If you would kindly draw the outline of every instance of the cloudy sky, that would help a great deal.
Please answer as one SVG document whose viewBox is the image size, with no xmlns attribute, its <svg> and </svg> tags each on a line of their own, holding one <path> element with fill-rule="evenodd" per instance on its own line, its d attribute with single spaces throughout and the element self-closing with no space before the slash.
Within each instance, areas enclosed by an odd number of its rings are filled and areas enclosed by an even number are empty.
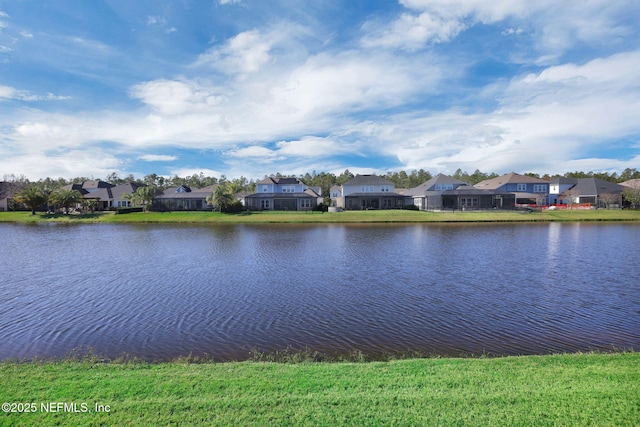
<svg viewBox="0 0 640 427">
<path fill-rule="evenodd" d="M 0 0 L 0 178 L 11 173 L 29 178 L 90 176 L 103 179 L 110 173 L 140 177 L 150 173 L 185 176 L 195 173 L 217 176 L 259 178 L 271 173 L 300 174 L 311 171 L 375 173 L 423 168 L 434 173 L 453 173 L 458 167 L 466 171 L 560 173 L 575 170 L 608 172 L 640 167 L 640 6 L 636 0 L 194 0 Z"/>
</svg>

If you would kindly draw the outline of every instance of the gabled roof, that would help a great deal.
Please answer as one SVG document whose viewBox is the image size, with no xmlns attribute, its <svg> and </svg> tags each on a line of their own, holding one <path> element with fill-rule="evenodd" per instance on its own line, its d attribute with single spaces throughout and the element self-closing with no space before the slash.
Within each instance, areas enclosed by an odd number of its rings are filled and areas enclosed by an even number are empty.
<svg viewBox="0 0 640 427">
<path fill-rule="evenodd" d="M 198 189 L 192 189 L 183 185 L 178 187 L 171 187 L 166 189 L 160 194 L 155 197 L 161 199 L 205 199 L 209 195 L 215 190 L 215 186 L 211 186 Z M 189 188 L 189 191 L 180 191 L 179 192 L 180 188 Z"/>
<path fill-rule="evenodd" d="M 445 175 L 440 173 L 434 177 L 416 187 L 406 190 L 403 194 L 415 196 L 419 196 L 424 195 L 426 191 L 434 191 L 437 184 L 452 184 L 455 188 L 461 186 L 468 186 L 468 184 L 451 176 Z"/>
<path fill-rule="evenodd" d="M 82 188 L 87 190 L 91 189 L 106 188 L 110 188 L 114 187 L 114 185 L 104 181 L 98 180 L 86 180 L 88 181 L 83 181 L 82 185 L 81 183 Z"/>
<path fill-rule="evenodd" d="M 632 179 L 620 183 L 618 184 L 627 187 L 634 187 L 636 188 L 640 187 L 640 179 Z"/>
<path fill-rule="evenodd" d="M 506 184 L 521 183 L 519 184 L 532 183 L 536 184 L 541 183 L 548 184 L 548 182 L 542 179 L 514 173 L 510 173 L 495 178 L 484 180 L 474 185 L 476 188 L 487 189 L 496 189 L 501 187 Z"/>
<path fill-rule="evenodd" d="M 83 188 L 81 192 L 83 194 L 83 198 L 88 199 L 98 199 L 102 201 L 107 201 L 113 198 L 110 187 L 106 188 L 98 187 L 100 188 L 94 189 L 90 192 Z"/>
<path fill-rule="evenodd" d="M 571 178 L 559 177 L 561 178 L 556 178 L 550 181 L 549 183 L 558 185 L 563 184 L 570 184 L 574 185 L 577 184 L 578 180 L 577 178 Z"/>
<path fill-rule="evenodd" d="M 356 175 L 355 177 L 349 180 L 342 185 L 345 186 L 349 186 L 370 185 L 387 185 L 394 186 L 394 184 L 390 181 L 376 175 Z"/>
<path fill-rule="evenodd" d="M 266 184 L 289 185 L 294 185 L 298 184 L 303 185 L 307 185 L 303 181 L 298 178 L 294 177 L 268 177 L 256 183 L 258 184 Z"/>
<path fill-rule="evenodd" d="M 141 187 L 145 187 L 147 185 L 134 182 L 130 182 L 122 184 L 116 186 L 111 189 L 111 193 L 113 197 L 113 199 L 117 200 L 121 200 L 125 194 L 130 194 L 135 193 L 136 190 Z"/>
<path fill-rule="evenodd" d="M 619 194 L 626 188 L 616 183 L 615 183 L 595 178 L 583 178 L 578 180 L 578 182 L 571 190 L 578 194 L 575 195 L 584 196 L 594 196 L 608 193 Z"/>
</svg>

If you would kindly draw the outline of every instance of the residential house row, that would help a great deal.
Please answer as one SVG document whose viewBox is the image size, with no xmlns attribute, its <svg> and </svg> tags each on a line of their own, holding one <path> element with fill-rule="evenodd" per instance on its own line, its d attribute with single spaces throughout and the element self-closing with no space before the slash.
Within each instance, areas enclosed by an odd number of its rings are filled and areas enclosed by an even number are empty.
<svg viewBox="0 0 640 427">
<path fill-rule="evenodd" d="M 557 178 L 550 181 L 513 173 L 482 181 L 472 186 L 451 176 L 439 174 L 419 186 L 409 189 L 398 189 L 391 181 L 376 175 L 358 175 L 339 186 L 330 188 L 331 210 L 402 209 L 410 207 L 425 210 L 510 209 L 520 206 L 560 206 L 570 204 L 579 204 L 598 207 L 623 206 L 622 193 L 626 186 L 638 185 L 637 179 L 618 184 L 594 178 Z M 247 210 L 280 210 L 307 211 L 316 209 L 323 204 L 324 197 L 320 187 L 307 186 L 301 179 L 294 177 L 268 177 L 256 183 L 256 193 L 235 195 Z M 130 206 L 131 202 L 126 195 L 135 192 L 142 184 L 132 182 L 116 186 L 103 181 L 85 181 L 81 183 L 69 185 L 64 188 L 78 190 L 85 199 L 94 199 L 97 203 L 97 209 L 104 210 Z M 206 210 L 214 208 L 206 199 L 215 191 L 216 185 L 198 189 L 183 185 L 166 189 L 153 199 L 154 208 L 166 210 Z M 9 200 L 12 194 L 7 183 L 0 183 L 0 210 L 7 210 Z"/>
</svg>

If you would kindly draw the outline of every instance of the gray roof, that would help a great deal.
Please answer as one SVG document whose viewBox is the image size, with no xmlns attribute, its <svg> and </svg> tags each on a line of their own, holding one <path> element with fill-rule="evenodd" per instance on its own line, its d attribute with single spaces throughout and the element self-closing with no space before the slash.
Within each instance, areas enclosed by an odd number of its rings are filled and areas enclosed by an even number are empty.
<svg viewBox="0 0 640 427">
<path fill-rule="evenodd" d="M 165 189 L 162 193 L 156 196 L 155 198 L 162 199 L 204 199 L 215 191 L 215 186 L 210 186 L 199 189 L 193 189 L 186 186 L 181 186 L 177 187 L 173 187 Z M 177 191 L 181 188 L 188 189 L 188 191 L 183 191 L 181 192 Z"/>
<path fill-rule="evenodd" d="M 510 173 L 495 178 L 484 180 L 474 185 L 476 188 L 491 189 L 496 189 L 506 184 L 512 183 L 543 183 L 548 184 L 548 182 L 542 179 L 514 173 Z"/>
<path fill-rule="evenodd" d="M 434 177 L 416 187 L 410 189 L 404 192 L 404 194 L 415 196 L 419 196 L 423 195 L 428 191 L 433 191 L 437 184 L 452 184 L 456 187 L 461 186 L 468 186 L 468 184 L 451 176 L 445 175 L 440 173 Z"/>
<path fill-rule="evenodd" d="M 577 178 L 569 178 L 559 177 L 561 178 L 556 178 L 550 181 L 550 184 L 573 184 L 573 185 L 577 184 L 578 180 Z"/>
<path fill-rule="evenodd" d="M 104 181 L 98 180 L 86 180 L 88 181 L 83 181 L 82 186 L 83 189 L 87 189 L 110 188 L 114 187 L 114 185 Z"/>
<path fill-rule="evenodd" d="M 576 192 L 579 196 L 594 196 L 608 193 L 619 194 L 626 188 L 619 184 L 595 178 L 583 178 L 578 180 L 578 182 L 571 190 Z"/>
<path fill-rule="evenodd" d="M 110 190 L 114 200 L 122 200 L 125 194 L 131 194 L 135 192 L 138 188 L 146 186 L 146 185 L 134 182 L 124 183 L 126 184 L 117 185 Z"/>
<path fill-rule="evenodd" d="M 256 183 L 258 184 L 270 184 L 289 185 L 293 185 L 297 184 L 306 185 L 303 181 L 296 177 L 268 177 Z"/>
<path fill-rule="evenodd" d="M 349 180 L 342 185 L 345 186 L 371 185 L 386 185 L 395 186 L 392 182 L 376 175 L 356 175 L 355 177 Z"/>
</svg>

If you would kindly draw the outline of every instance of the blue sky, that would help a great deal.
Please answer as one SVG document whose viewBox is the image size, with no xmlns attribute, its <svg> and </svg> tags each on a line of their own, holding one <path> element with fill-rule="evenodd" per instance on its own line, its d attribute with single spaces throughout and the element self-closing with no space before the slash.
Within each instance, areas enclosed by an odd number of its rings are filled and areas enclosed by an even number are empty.
<svg viewBox="0 0 640 427">
<path fill-rule="evenodd" d="M 611 172 L 640 167 L 640 6 L 636 0 L 534 0 L 317 0 L 312 2 L 299 0 L 91 0 L 0 0 L 0 175 L 24 175 L 29 178 L 90 176 L 102 179 L 112 172 L 140 177 L 150 173 L 185 176 L 200 173 L 216 176 L 259 178 L 272 173 L 299 174 L 312 171 L 370 173 L 418 169 L 447 173 L 456 171 L 563 173 L 574 170 Z"/>
</svg>

